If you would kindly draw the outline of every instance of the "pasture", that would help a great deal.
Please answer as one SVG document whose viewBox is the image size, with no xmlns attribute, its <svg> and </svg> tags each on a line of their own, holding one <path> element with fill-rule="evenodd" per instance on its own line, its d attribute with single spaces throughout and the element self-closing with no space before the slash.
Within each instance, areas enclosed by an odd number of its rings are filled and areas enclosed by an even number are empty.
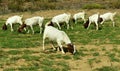
<svg viewBox="0 0 120 71">
<path fill-rule="evenodd" d="M 14 32 L 11 32 L 10 30 L 10 26 L 8 26 L 8 30 L 6 31 L 4 31 L 0 29 L 0 71 L 119 71 L 120 69 L 120 13 L 119 15 L 120 10 L 85 10 L 86 14 L 86 19 L 91 15 L 99 11 L 100 13 L 104 13 L 110 11 L 112 12 L 116 11 L 117 13 L 117 15 L 115 17 L 115 22 L 116 26 L 114 27 L 112 27 L 112 22 L 110 21 L 106 21 L 103 25 L 101 30 L 96 31 L 94 26 L 92 23 L 88 30 L 83 28 L 83 21 L 81 20 L 79 20 L 77 24 L 75 24 L 71 22 L 71 24 L 73 24 L 74 29 L 71 29 L 67 30 L 66 28 L 62 27 L 62 31 L 63 30 L 67 33 L 71 40 L 76 46 L 77 50 L 77 54 L 73 55 L 69 53 L 63 54 L 60 52 L 51 50 L 51 45 L 49 42 L 49 40 L 46 40 L 45 47 L 46 50 L 48 50 L 48 52 L 44 52 L 42 49 L 42 35 L 44 34 L 39 34 L 39 27 L 34 27 L 35 31 L 35 32 L 34 36 L 31 31 L 29 34 L 25 32 L 21 33 L 18 33 L 16 27 L 20 26 L 18 25 L 14 25 L 14 29 L 16 29 Z M 69 12 L 73 14 L 79 11 L 79 10 L 53 10 L 48 11 L 44 11 L 29 13 L 14 13 L 17 14 L 23 14 L 24 16 L 24 18 L 22 19 L 36 15 L 44 16 L 46 18 L 44 22 L 44 24 L 53 17 L 52 16 L 65 12 Z M 1 15 L 0 18 L 0 28 L 1 28 L 7 17 L 15 14 L 7 14 L 5 15 Z"/>
</svg>

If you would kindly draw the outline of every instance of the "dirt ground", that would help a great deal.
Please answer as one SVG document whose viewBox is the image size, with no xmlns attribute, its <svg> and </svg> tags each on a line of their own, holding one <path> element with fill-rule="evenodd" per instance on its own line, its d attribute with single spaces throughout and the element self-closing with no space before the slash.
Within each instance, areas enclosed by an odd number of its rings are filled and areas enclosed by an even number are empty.
<svg viewBox="0 0 120 71">
<path fill-rule="evenodd" d="M 98 45 L 100 46 L 94 45 L 76 45 L 77 49 L 78 50 L 82 50 L 83 52 L 84 53 L 88 55 L 82 56 L 79 57 L 81 58 L 76 60 L 72 59 L 66 60 L 64 61 L 68 62 L 70 69 L 70 71 L 92 71 L 97 68 L 101 68 L 105 66 L 113 66 L 117 67 L 115 66 L 119 67 L 120 65 L 120 63 L 118 62 L 111 62 L 110 59 L 106 54 L 107 51 L 112 52 L 112 49 L 115 47 L 119 49 L 120 45 L 104 44 L 106 45 Z M 33 53 L 32 55 L 36 56 L 40 56 L 40 55 L 42 52 L 42 47 L 35 47 L 33 48 L 19 48 L 20 51 L 27 50 L 25 49 L 29 50 L 37 52 L 38 53 Z M 16 68 L 22 65 L 26 65 L 26 66 L 28 65 L 24 59 L 20 59 L 16 62 L 15 66 L 14 65 L 10 67 L 17 67 Z M 16 50 L 18 49 L 16 48 L 2 48 L 1 50 L 5 51 Z M 94 56 L 91 54 L 95 52 L 98 52 L 99 54 L 98 56 Z M 88 60 L 93 59 L 95 58 L 91 64 L 89 64 Z M 53 55 L 56 54 L 63 54 L 60 52 L 56 52 L 58 53 L 52 53 Z M 74 56 L 69 53 L 64 54 L 67 55 Z M 48 46 L 46 46 L 46 49 L 50 47 Z M 105 51 L 102 50 L 104 47 Z M 8 68 L 6 65 L 5 68 Z M 3 70 L 1 69 L 0 69 L 1 71 Z"/>
<path fill-rule="evenodd" d="M 48 18 L 52 18 L 52 17 L 62 13 L 71 13 L 71 15 L 72 15 L 79 12 L 83 11 L 82 9 L 76 9 L 78 10 L 74 9 L 69 9 L 71 10 L 44 10 L 46 11 L 42 10 L 44 11 L 29 12 L 25 12 L 13 13 L 0 15 L 0 19 L 4 19 L 5 20 L 9 17 L 15 15 L 23 15 L 23 20 L 30 17 L 37 16 L 42 16 L 47 19 Z M 95 13 L 100 12 L 98 13 L 102 14 L 106 12 L 115 12 L 119 13 L 120 10 L 118 9 L 113 9 L 115 10 L 111 9 L 107 10 L 109 9 L 98 9 L 90 10 L 86 9 L 84 10 L 86 12 L 86 16 L 89 16 Z"/>
<path fill-rule="evenodd" d="M 77 60 L 73 61 L 75 60 L 69 61 L 69 62 L 70 65 L 68 66 L 72 67 L 73 70 L 70 71 L 91 71 L 97 68 L 101 68 L 105 66 L 118 66 L 119 68 L 120 64 L 119 62 L 111 62 L 109 57 L 105 55 L 107 51 L 113 52 L 112 51 L 112 49 L 116 46 L 116 48 L 117 48 L 120 49 L 119 46 L 120 48 L 120 45 L 117 45 L 106 44 L 104 45 L 98 45 L 100 46 L 92 45 L 77 45 L 78 48 L 76 49 L 80 49 L 79 46 L 83 47 L 87 49 L 88 49 L 88 51 L 84 53 L 90 54 L 90 55 L 84 56 L 86 57 L 81 57 L 81 60 Z M 95 52 L 99 52 L 100 55 L 95 57 L 92 55 L 91 54 L 91 50 L 91 49 L 95 49 L 96 50 L 92 52 L 94 53 Z M 94 62 L 93 60 L 93 63 L 90 65 L 89 66 L 88 59 L 92 59 L 96 58 Z M 102 50 L 103 46 L 106 50 L 104 51 Z M 99 61 L 101 62 L 96 62 Z"/>
</svg>

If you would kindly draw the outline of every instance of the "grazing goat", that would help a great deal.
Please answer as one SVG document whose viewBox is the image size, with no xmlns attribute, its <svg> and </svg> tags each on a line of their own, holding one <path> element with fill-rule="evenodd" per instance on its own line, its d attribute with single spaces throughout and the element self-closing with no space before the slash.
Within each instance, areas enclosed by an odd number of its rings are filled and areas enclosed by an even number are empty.
<svg viewBox="0 0 120 71">
<path fill-rule="evenodd" d="M 13 24 L 20 23 L 18 24 L 22 25 L 22 21 L 23 15 L 20 16 L 16 15 L 15 16 L 9 17 L 6 22 L 3 26 L 2 28 L 3 30 L 7 30 L 7 25 L 9 24 L 11 28 L 11 31 L 13 31 Z"/>
<path fill-rule="evenodd" d="M 115 23 L 113 18 L 116 14 L 116 12 L 113 13 L 109 12 L 107 13 L 106 13 L 102 15 L 100 15 L 100 18 L 102 18 L 102 22 L 99 24 L 103 24 L 104 21 L 111 20 L 113 24 L 113 28 L 115 25 Z"/>
<path fill-rule="evenodd" d="M 62 45 L 64 43 L 67 45 L 68 49 L 68 51 L 72 53 L 73 54 L 76 52 L 75 47 L 76 46 L 72 44 L 71 41 L 67 35 L 64 31 L 61 31 L 57 29 L 52 26 L 45 26 L 45 28 L 43 36 L 43 50 L 45 50 L 44 45 L 46 37 L 47 38 L 52 42 L 53 41 L 57 42 L 57 43 L 61 50 L 63 54 L 65 53 Z M 53 49 L 55 49 L 54 45 L 53 44 Z"/>
<path fill-rule="evenodd" d="M 99 13 L 95 14 L 94 14 L 88 18 L 88 19 L 84 24 L 84 28 L 87 28 L 88 29 L 91 23 L 95 23 L 96 27 L 96 30 L 98 30 L 98 26 L 99 24 L 97 23 L 101 22 L 101 19 Z"/>
<path fill-rule="evenodd" d="M 71 14 L 64 13 L 53 17 L 51 21 L 52 24 L 55 24 L 56 23 L 59 29 L 61 29 L 60 24 L 61 23 L 65 22 L 67 26 L 67 29 L 69 29 L 69 22 L 71 15 Z"/>
<path fill-rule="evenodd" d="M 44 18 L 42 17 L 37 16 L 35 17 L 29 18 L 25 20 L 23 24 L 19 27 L 18 32 L 22 32 L 23 29 L 28 26 L 31 28 L 33 34 L 34 34 L 33 25 L 34 25 L 38 24 L 40 28 L 40 35 L 42 32 L 42 25 Z M 29 33 L 29 30 L 28 31 Z"/>
<path fill-rule="evenodd" d="M 73 15 L 73 23 L 74 21 L 76 25 L 77 23 L 77 19 L 81 19 L 80 18 L 84 20 L 84 24 L 85 22 L 85 12 L 83 11 L 78 13 L 77 13 Z"/>
</svg>

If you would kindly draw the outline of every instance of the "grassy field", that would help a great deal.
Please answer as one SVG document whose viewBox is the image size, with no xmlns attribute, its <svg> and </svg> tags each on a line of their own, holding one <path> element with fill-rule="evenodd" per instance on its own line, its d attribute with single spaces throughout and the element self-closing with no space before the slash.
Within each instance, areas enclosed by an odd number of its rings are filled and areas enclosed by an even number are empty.
<svg viewBox="0 0 120 71">
<path fill-rule="evenodd" d="M 39 34 L 39 27 L 34 27 L 35 31 L 35 32 L 34 36 L 30 31 L 29 35 L 28 33 L 19 33 L 17 32 L 17 28 L 13 28 L 16 30 L 14 32 L 10 32 L 10 26 L 7 27 L 9 27 L 7 31 L 4 31 L 0 29 L 0 71 L 119 71 L 120 69 L 120 38 L 120 34 L 119 29 L 120 31 L 120 24 L 119 26 L 120 20 L 119 21 L 120 17 L 119 10 L 109 10 L 110 11 L 116 11 L 118 12 L 116 16 L 115 15 L 115 20 L 116 26 L 114 27 L 112 27 L 112 22 L 110 21 L 106 21 L 103 25 L 101 30 L 96 31 L 93 24 L 91 24 L 90 28 L 87 30 L 83 28 L 83 21 L 81 20 L 78 21 L 78 24 L 75 24 L 73 30 L 71 29 L 68 30 L 63 27 L 62 28 L 68 35 L 73 43 L 75 44 L 78 52 L 74 55 L 69 54 L 71 53 L 66 53 L 65 55 L 60 52 L 53 51 L 51 50 L 51 46 L 48 40 L 46 40 L 45 47 L 48 52 L 46 52 L 42 51 L 42 34 Z M 38 12 L 30 13 L 23 13 L 24 15 L 24 19 L 28 17 L 30 17 L 34 15 L 42 15 L 47 18 L 44 22 L 45 23 L 53 16 L 62 12 L 66 12 L 66 10 L 59 10 L 53 11 L 55 10 L 51 11 Z M 8 14 L 0 16 L 0 26 L 1 28 L 3 24 L 8 16 L 12 15 L 14 14 Z M 90 10 L 91 11 L 86 11 L 87 15 L 86 17 L 87 17 L 98 11 L 101 13 L 107 12 L 108 10 Z M 74 11 L 76 10 L 69 10 L 69 12 L 73 14 L 74 13 L 79 11 L 80 10 Z M 20 25 L 16 25 L 13 27 L 17 27 Z M 22 14 L 20 13 L 15 13 L 18 14 Z M 45 15 L 42 14 L 44 13 Z M 73 24 L 75 23 L 70 23 Z"/>
</svg>

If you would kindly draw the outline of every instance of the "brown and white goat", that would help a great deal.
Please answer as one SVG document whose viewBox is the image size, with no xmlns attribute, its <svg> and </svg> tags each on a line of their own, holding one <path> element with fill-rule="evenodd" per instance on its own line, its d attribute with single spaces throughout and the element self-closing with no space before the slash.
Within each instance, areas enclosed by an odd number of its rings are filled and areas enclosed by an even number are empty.
<svg viewBox="0 0 120 71">
<path fill-rule="evenodd" d="M 44 43 L 45 45 L 45 40 L 47 37 L 50 41 L 54 41 L 57 42 L 57 43 L 61 50 L 63 54 L 65 53 L 63 49 L 63 44 L 64 42 L 67 46 L 68 48 L 68 52 L 69 50 L 72 54 L 76 54 L 74 53 L 76 52 L 75 45 L 72 44 L 71 41 L 67 35 L 64 31 L 61 31 L 57 29 L 52 26 L 47 26 L 49 25 L 45 26 L 45 29 L 43 35 L 43 50 L 45 50 Z M 54 46 L 53 44 L 53 48 L 56 48 Z"/>
<path fill-rule="evenodd" d="M 61 29 L 60 24 L 60 23 L 64 23 L 65 22 L 67 26 L 67 29 L 69 29 L 69 23 L 71 15 L 70 13 L 66 14 L 68 13 L 62 13 L 64 14 L 60 14 L 58 15 L 53 17 L 51 21 L 52 24 L 57 24 L 58 28 Z"/>
<path fill-rule="evenodd" d="M 22 30 L 28 26 L 31 28 L 33 34 L 34 34 L 33 25 L 37 25 L 38 23 L 40 30 L 40 35 L 42 32 L 42 25 L 44 18 L 42 17 L 37 16 L 35 17 L 29 18 L 25 20 L 23 24 L 19 27 L 18 32 L 22 32 Z M 28 31 L 29 33 L 29 30 Z"/>
<path fill-rule="evenodd" d="M 6 22 L 3 26 L 2 28 L 3 30 L 7 30 L 7 25 L 9 24 L 11 28 L 11 31 L 13 31 L 13 24 L 20 23 L 18 24 L 22 25 L 22 21 L 23 15 L 20 16 L 16 15 L 15 16 L 9 17 Z"/>
<path fill-rule="evenodd" d="M 103 24 L 105 21 L 110 20 L 111 20 L 113 24 L 113 28 L 115 26 L 114 17 L 116 14 L 116 12 L 113 13 L 109 12 L 101 15 L 100 14 L 100 18 L 102 18 L 102 22 L 99 24 Z"/>
<path fill-rule="evenodd" d="M 89 28 L 89 27 L 91 23 L 95 23 L 96 27 L 96 30 L 100 29 L 99 28 L 98 24 L 99 26 L 99 24 L 102 20 L 100 17 L 99 13 L 95 14 L 94 14 L 88 18 L 88 19 L 84 24 L 84 28 L 90 29 Z"/>
<path fill-rule="evenodd" d="M 74 23 L 75 21 L 75 24 L 77 24 L 77 20 L 81 18 L 83 21 L 84 19 L 84 24 L 85 22 L 85 11 L 81 11 L 83 12 L 79 12 L 73 15 L 73 19 L 72 19 Z"/>
</svg>

